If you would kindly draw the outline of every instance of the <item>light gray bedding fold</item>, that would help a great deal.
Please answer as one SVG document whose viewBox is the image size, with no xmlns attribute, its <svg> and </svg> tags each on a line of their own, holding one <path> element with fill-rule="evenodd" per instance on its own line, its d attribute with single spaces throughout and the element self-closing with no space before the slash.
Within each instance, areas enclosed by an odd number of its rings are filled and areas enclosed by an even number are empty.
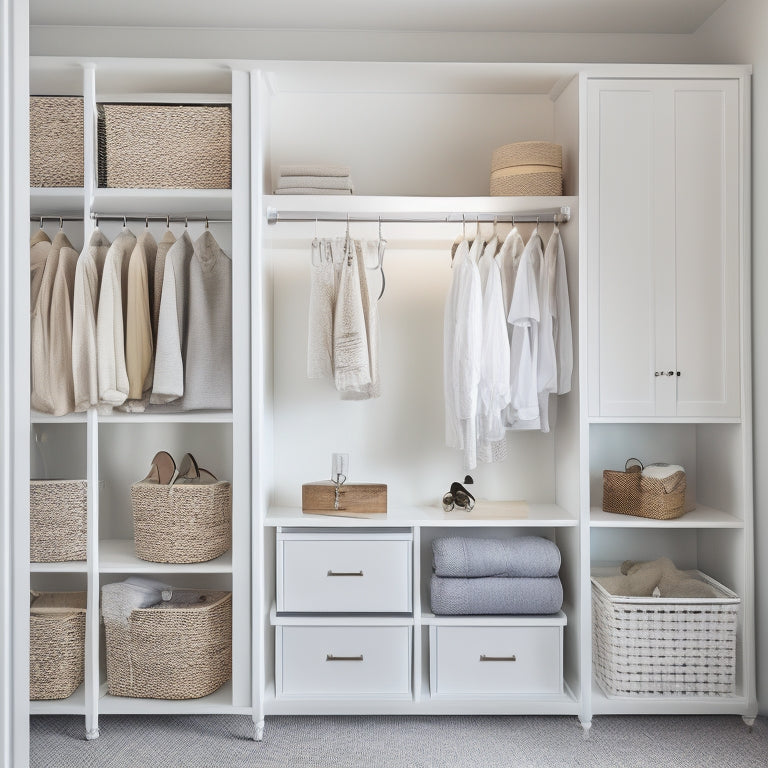
<svg viewBox="0 0 768 768">
<path fill-rule="evenodd" d="M 434 571 L 437 576 L 460 578 L 500 577 L 532 577 L 543 578 L 557 576 L 561 563 L 560 551 L 552 541 L 538 536 L 521 536 L 505 539 L 484 539 L 461 537 L 450 537 L 438 538 L 433 541 L 433 555 Z"/>
<path fill-rule="evenodd" d="M 431 602 L 432 612 L 437 615 L 479 615 L 490 614 L 535 615 L 556 613 L 562 608 L 563 592 L 560 579 L 556 577 L 544 578 L 444 578 L 433 575 L 431 581 Z"/>
</svg>

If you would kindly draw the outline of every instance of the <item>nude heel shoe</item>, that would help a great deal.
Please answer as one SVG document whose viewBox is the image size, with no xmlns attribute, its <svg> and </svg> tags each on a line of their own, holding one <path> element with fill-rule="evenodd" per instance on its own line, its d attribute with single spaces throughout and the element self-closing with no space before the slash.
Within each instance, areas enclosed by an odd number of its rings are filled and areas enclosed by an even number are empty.
<svg viewBox="0 0 768 768">
<path fill-rule="evenodd" d="M 185 484 L 210 484 L 218 482 L 216 476 L 206 469 L 199 467 L 193 455 L 187 452 L 183 457 L 179 467 L 179 471 L 176 480 L 177 483 Z"/>
<path fill-rule="evenodd" d="M 175 461 L 170 454 L 164 451 L 159 451 L 152 460 L 148 474 L 142 481 L 143 482 L 160 484 L 165 485 L 170 484 L 174 476 L 176 469 Z"/>
</svg>

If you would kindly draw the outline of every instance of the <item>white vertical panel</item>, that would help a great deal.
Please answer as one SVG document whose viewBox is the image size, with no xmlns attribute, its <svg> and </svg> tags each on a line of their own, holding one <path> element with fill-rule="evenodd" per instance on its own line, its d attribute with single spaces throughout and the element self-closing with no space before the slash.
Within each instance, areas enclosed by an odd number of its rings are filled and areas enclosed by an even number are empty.
<svg viewBox="0 0 768 768">
<path fill-rule="evenodd" d="M 654 338 L 653 251 L 655 236 L 653 201 L 653 96 L 647 85 L 640 83 L 608 83 L 597 81 L 589 84 L 589 173 L 590 177 L 589 252 L 589 303 L 598 308 L 598 324 L 590 326 L 590 344 L 599 349 L 599 382 L 590 381 L 590 388 L 599 387 L 599 415 L 652 416 L 655 408 L 654 377 Z"/>
<path fill-rule="evenodd" d="M 675 264 L 677 291 L 676 325 L 677 343 L 677 415 L 705 417 L 738 417 L 740 412 L 739 383 L 739 198 L 738 81 L 721 80 L 677 84 L 674 90 L 676 250 Z"/>
</svg>

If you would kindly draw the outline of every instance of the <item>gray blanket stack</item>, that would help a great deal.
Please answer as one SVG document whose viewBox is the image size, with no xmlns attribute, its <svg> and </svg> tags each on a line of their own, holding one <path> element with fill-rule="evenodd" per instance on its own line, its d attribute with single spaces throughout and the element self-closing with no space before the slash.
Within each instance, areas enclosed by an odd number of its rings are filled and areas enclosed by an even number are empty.
<svg viewBox="0 0 768 768">
<path fill-rule="evenodd" d="M 281 166 L 277 186 L 274 191 L 275 194 L 344 195 L 352 194 L 354 190 L 348 166 L 334 165 L 299 165 Z"/>
<path fill-rule="evenodd" d="M 434 572 L 431 582 L 431 601 L 433 613 L 437 615 L 513 614 L 527 615 L 557 613 L 562 606 L 563 592 L 558 574 L 561 562 L 560 552 L 553 542 L 538 536 L 522 536 L 508 539 L 483 539 L 456 537 L 440 538 L 433 540 L 433 560 Z"/>
</svg>

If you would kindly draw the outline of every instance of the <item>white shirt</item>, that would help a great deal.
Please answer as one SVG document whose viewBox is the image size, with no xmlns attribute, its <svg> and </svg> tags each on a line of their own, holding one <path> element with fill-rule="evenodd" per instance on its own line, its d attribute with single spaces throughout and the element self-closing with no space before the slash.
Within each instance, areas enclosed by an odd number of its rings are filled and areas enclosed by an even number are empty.
<svg viewBox="0 0 768 768">
<path fill-rule="evenodd" d="M 516 276 L 521 256 L 524 249 L 524 242 L 517 228 L 513 227 L 508 234 L 496 258 L 498 264 L 501 271 L 503 300 L 504 304 L 505 318 L 509 315 Z M 508 332 L 511 334 L 511 327 Z"/>
<path fill-rule="evenodd" d="M 554 293 L 557 250 L 554 232 L 547 245 L 541 265 L 538 284 L 540 318 L 538 362 L 538 388 L 540 412 L 540 427 L 543 432 L 549 432 L 549 394 L 557 392 L 557 368 L 554 338 Z"/>
<path fill-rule="evenodd" d="M 570 392 L 573 367 L 573 344 L 569 297 L 564 251 L 561 234 L 556 226 L 547 249 L 556 236 L 556 251 L 557 249 L 554 289 L 553 315 L 554 323 L 554 337 L 557 365 L 557 394 L 564 394 Z"/>
<path fill-rule="evenodd" d="M 478 268 L 465 239 L 457 248 L 453 269 L 453 278 L 445 309 L 444 332 L 444 381 L 446 416 L 446 445 L 463 451 L 465 470 L 475 469 L 476 463 L 476 425 L 482 337 L 482 298 Z"/>
</svg>

